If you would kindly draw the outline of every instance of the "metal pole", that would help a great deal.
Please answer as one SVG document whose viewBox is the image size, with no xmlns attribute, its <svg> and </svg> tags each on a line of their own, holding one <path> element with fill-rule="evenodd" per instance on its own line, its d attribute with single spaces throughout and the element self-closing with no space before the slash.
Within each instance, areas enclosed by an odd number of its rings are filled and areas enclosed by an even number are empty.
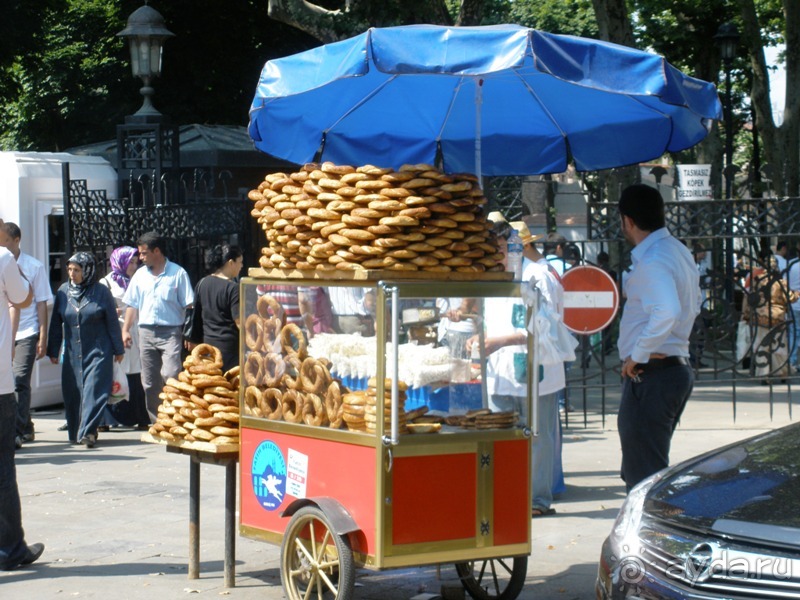
<svg viewBox="0 0 800 600">
<path fill-rule="evenodd" d="M 731 83 L 731 59 L 724 59 L 726 88 L 725 99 L 726 160 L 725 175 L 725 193 L 727 216 L 725 271 L 726 271 L 725 284 L 726 297 L 729 302 L 734 302 L 733 274 L 734 268 L 733 222 L 734 216 L 732 198 L 733 176 L 733 129 Z"/>
<path fill-rule="evenodd" d="M 189 512 L 189 554 L 188 579 L 199 579 L 199 565 L 200 503 L 200 463 L 195 458 L 190 456 L 189 500 L 190 507 Z"/>
</svg>

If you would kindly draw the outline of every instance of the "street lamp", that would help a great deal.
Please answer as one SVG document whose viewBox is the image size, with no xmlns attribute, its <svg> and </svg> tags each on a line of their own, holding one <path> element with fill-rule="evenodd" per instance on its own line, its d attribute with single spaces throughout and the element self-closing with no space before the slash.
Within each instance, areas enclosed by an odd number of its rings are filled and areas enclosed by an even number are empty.
<svg viewBox="0 0 800 600">
<path fill-rule="evenodd" d="M 731 201 L 734 174 L 733 157 L 733 129 L 731 83 L 731 70 L 732 62 L 736 55 L 739 41 L 739 34 L 736 25 L 729 22 L 721 25 L 714 37 L 715 42 L 719 49 L 725 72 L 725 80 L 726 84 L 725 99 L 726 166 L 724 170 L 725 182 L 725 199 Z M 734 271 L 733 208 L 732 203 L 728 202 L 727 210 L 728 216 L 727 220 L 725 265 L 727 274 L 725 288 L 726 296 L 729 302 L 734 302 L 733 269 Z"/>
<path fill-rule="evenodd" d="M 732 196 L 733 170 L 733 130 L 731 84 L 731 73 L 732 61 L 736 56 L 740 37 L 736 25 L 732 23 L 724 23 L 719 28 L 714 38 L 716 44 L 719 49 L 725 72 L 725 125 L 726 137 L 725 198 L 729 200 Z"/>
<path fill-rule="evenodd" d="M 130 50 L 133 75 L 141 78 L 144 84 L 140 91 L 145 100 L 139 110 L 133 115 L 134 119 L 147 122 L 160 119 L 162 114 L 154 107 L 151 99 L 155 91 L 151 85 L 151 79 L 159 75 L 161 70 L 162 45 L 164 40 L 175 35 L 165 27 L 163 16 L 145 3 L 128 17 L 126 28 L 115 35 L 119 37 L 128 38 Z"/>
</svg>

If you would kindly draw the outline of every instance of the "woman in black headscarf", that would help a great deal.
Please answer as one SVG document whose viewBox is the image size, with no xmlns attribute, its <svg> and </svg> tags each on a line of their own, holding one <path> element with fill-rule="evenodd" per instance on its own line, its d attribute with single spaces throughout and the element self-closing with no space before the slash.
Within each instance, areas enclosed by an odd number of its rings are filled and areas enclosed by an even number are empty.
<svg viewBox="0 0 800 600">
<path fill-rule="evenodd" d="M 102 423 L 103 414 L 112 386 L 114 360 L 121 362 L 125 354 L 114 299 L 108 288 L 96 282 L 95 261 L 91 253 L 79 252 L 67 261 L 68 281 L 61 286 L 56 295 L 49 329 L 47 355 L 54 364 L 58 362 L 61 345 L 64 340 L 64 354 L 62 370 L 62 387 L 69 438 L 71 442 L 84 444 L 91 449 L 96 443 L 98 425 Z"/>
</svg>

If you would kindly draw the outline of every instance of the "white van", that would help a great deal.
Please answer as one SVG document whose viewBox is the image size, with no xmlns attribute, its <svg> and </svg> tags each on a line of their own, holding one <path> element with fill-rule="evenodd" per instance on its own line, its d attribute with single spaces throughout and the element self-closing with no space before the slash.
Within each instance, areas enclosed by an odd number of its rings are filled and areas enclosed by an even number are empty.
<svg viewBox="0 0 800 600">
<path fill-rule="evenodd" d="M 80 156 L 62 153 L 18 152 L 0 152 L 0 219 L 18 224 L 22 232 L 21 250 L 40 260 L 49 270 L 51 287 L 54 292 L 66 279 L 64 256 L 66 246 L 64 220 L 62 165 L 69 162 L 71 180 L 86 180 L 88 189 L 105 189 L 110 199 L 117 196 L 117 172 L 105 159 L 91 156 Z M 32 391 L 31 408 L 53 405 L 62 403 L 60 365 L 53 365 L 46 358 L 35 362 L 31 381 Z M 52 304 L 48 309 L 48 316 L 52 309 Z"/>
</svg>

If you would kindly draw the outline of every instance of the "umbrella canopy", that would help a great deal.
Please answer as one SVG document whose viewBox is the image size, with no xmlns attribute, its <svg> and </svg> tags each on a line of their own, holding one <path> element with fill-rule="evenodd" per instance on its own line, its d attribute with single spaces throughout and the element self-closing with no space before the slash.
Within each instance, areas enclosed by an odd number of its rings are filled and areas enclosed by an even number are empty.
<svg viewBox="0 0 800 600">
<path fill-rule="evenodd" d="M 657 55 L 601 41 L 547 33 L 514 25 L 479 27 L 412 26 L 371 29 L 353 38 L 265 63 L 250 111 L 249 134 L 260 150 L 295 163 L 326 159 L 338 164 L 370 164 L 396 168 L 405 163 L 437 163 L 447 172 L 469 172 L 487 175 L 519 175 L 564 172 L 571 159 L 579 171 L 604 169 L 646 161 L 693 146 L 706 136 L 712 120 L 719 118 L 721 106 L 714 86 L 683 74 Z"/>
</svg>

